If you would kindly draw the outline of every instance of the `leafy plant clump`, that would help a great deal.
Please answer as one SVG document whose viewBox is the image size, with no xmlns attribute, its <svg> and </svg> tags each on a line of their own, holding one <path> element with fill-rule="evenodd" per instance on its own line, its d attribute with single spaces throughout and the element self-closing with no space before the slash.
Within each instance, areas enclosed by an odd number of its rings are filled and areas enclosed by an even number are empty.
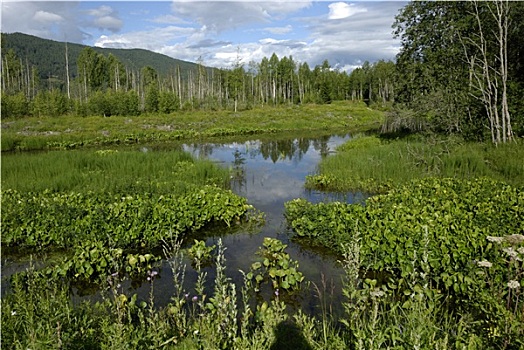
<svg viewBox="0 0 524 350">
<path fill-rule="evenodd" d="M 71 248 L 84 241 L 105 240 L 113 246 L 124 248 L 135 248 L 154 247 L 170 234 L 181 234 L 197 230 L 215 221 L 229 225 L 237 221 L 253 208 L 242 198 L 229 191 L 213 186 L 204 186 L 200 189 L 195 189 L 182 196 L 168 195 L 153 196 L 143 195 L 125 196 L 91 193 L 55 193 L 48 191 L 37 193 L 24 193 L 13 190 L 2 191 L 3 227 L 2 244 L 7 247 L 14 246 L 21 248 Z"/>
<path fill-rule="evenodd" d="M 422 257 L 427 256 L 429 272 L 436 283 L 458 290 L 466 291 L 468 283 L 464 278 L 473 260 L 499 257 L 486 237 L 501 234 L 522 234 L 523 229 L 520 218 L 524 217 L 524 193 L 521 189 L 488 179 L 469 181 L 431 178 L 413 181 L 409 184 L 387 193 L 369 198 L 364 206 L 347 204 L 337 202 L 313 204 L 301 199 L 286 203 L 286 217 L 298 236 L 311 238 L 318 243 L 341 253 L 341 245 L 353 235 L 357 226 L 362 234 L 362 251 L 364 262 L 372 269 L 392 273 L 404 278 L 420 265 Z"/>
<path fill-rule="evenodd" d="M 14 247 L 25 252 L 40 250 L 60 249 L 65 251 L 63 259 L 48 269 L 40 272 L 49 276 L 68 276 L 78 280 L 95 282 L 112 273 L 122 273 L 142 275 L 152 268 L 152 264 L 160 258 L 150 252 L 154 249 L 160 247 L 163 241 L 175 236 L 182 236 L 211 224 L 231 225 L 239 222 L 255 209 L 243 199 L 230 191 L 213 186 L 205 186 L 200 189 L 194 189 L 182 196 L 172 195 L 144 195 L 124 196 L 95 193 L 56 193 L 48 191 L 37 193 L 20 192 L 13 190 L 2 191 L 3 230 L 2 239 L 2 247 Z"/>
<path fill-rule="evenodd" d="M 279 288 L 288 291 L 295 291 L 300 288 L 300 284 L 304 279 L 303 274 L 298 270 L 299 266 L 298 262 L 290 258 L 290 255 L 285 250 L 287 246 L 277 239 L 265 237 L 263 242 L 263 246 L 259 249 L 258 254 L 263 260 L 262 262 L 258 261 L 252 264 L 250 272 L 246 275 L 249 280 L 254 278 L 255 282 L 255 291 L 259 291 L 261 283 L 268 280 L 271 281 L 272 286 L 277 292 Z"/>
<path fill-rule="evenodd" d="M 503 327 L 498 321 L 508 318 L 508 310 L 517 324 L 523 325 L 522 313 L 524 304 L 515 294 L 524 286 L 521 267 L 517 267 L 521 251 L 524 247 L 522 219 L 524 215 L 524 193 L 523 189 L 488 179 L 479 179 L 474 181 L 429 178 L 415 181 L 382 195 L 369 198 L 364 205 L 338 203 L 312 204 L 300 199 L 286 203 L 286 216 L 298 237 L 306 237 L 319 244 L 332 249 L 342 255 L 345 243 L 351 241 L 356 234 L 360 234 L 360 256 L 363 268 L 370 271 L 381 272 L 382 280 L 388 287 L 410 293 L 423 291 L 430 297 L 437 295 L 448 295 L 459 307 L 474 304 L 480 310 L 490 310 L 483 322 L 489 319 L 498 324 L 498 332 Z M 482 260 L 489 266 L 490 283 L 478 277 Z M 518 242 L 509 247 L 498 247 L 494 240 Z M 411 283 L 413 274 L 423 276 L 426 283 Z M 494 294 L 493 286 L 501 287 L 506 292 Z M 492 297 L 501 294 L 503 301 Z M 482 306 L 477 300 L 486 301 Z"/>
</svg>

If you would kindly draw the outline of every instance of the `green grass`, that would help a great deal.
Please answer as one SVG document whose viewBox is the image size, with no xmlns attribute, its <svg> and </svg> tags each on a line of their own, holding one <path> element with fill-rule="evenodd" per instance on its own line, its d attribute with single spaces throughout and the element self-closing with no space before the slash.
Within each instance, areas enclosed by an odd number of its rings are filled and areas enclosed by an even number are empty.
<svg viewBox="0 0 524 350">
<path fill-rule="evenodd" d="M 373 136 L 362 136 L 354 138 L 338 148 L 337 153 L 322 160 L 318 167 L 318 174 L 307 177 L 307 186 L 311 188 L 320 188 L 328 190 L 345 191 L 359 189 L 374 192 L 381 192 L 406 183 L 414 179 L 430 177 L 447 177 L 467 179 L 487 177 L 506 182 L 516 186 L 524 186 L 524 148 L 521 141 L 496 147 L 490 144 L 464 142 L 454 137 L 429 136 L 425 137 L 419 135 L 402 139 L 388 140 Z"/>
<path fill-rule="evenodd" d="M 84 117 L 67 116 L 38 118 L 34 117 L 12 120 L 3 120 L 1 151 L 18 150 L 34 150 L 54 148 L 75 148 L 92 145 L 99 145 L 141 143 L 164 141 L 202 139 L 219 136 L 234 136 L 291 131 L 335 130 L 378 129 L 383 119 L 383 112 L 370 109 L 362 102 L 339 101 L 328 105 L 317 105 L 311 104 L 296 106 L 265 107 L 242 111 L 236 113 L 229 111 L 198 111 L 178 112 L 168 115 L 145 115 L 137 117 L 102 117 L 98 116 Z"/>
<path fill-rule="evenodd" d="M 12 189 L 20 191 L 30 191 L 39 192 L 47 189 L 56 192 L 67 192 L 74 191 L 84 193 L 88 191 L 130 194 L 135 193 L 183 193 L 188 186 L 192 185 L 201 186 L 207 184 L 214 184 L 224 187 L 229 183 L 229 171 L 218 166 L 210 161 L 204 160 L 194 160 L 190 154 L 179 150 L 170 151 L 108 150 L 87 150 L 59 151 L 36 153 L 6 154 L 2 156 L 1 182 L 3 189 Z"/>
</svg>

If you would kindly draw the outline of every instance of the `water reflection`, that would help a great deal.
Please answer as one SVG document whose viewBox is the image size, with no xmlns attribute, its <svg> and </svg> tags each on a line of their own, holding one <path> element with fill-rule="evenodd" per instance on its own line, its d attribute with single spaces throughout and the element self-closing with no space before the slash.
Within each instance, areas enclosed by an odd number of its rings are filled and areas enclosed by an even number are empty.
<svg viewBox="0 0 524 350">
<path fill-rule="evenodd" d="M 352 203 L 363 201 L 366 197 L 361 194 L 332 194 L 305 190 L 304 185 L 305 177 L 315 172 L 320 160 L 349 138 L 348 134 L 331 136 L 262 139 L 225 143 L 197 143 L 183 145 L 183 149 L 198 157 L 210 159 L 232 170 L 231 187 L 234 192 L 248 199 L 248 202 L 266 214 L 266 224 L 256 233 L 240 230 L 232 231 L 210 230 L 200 233 L 198 238 L 207 240 L 207 245 L 216 245 L 219 238 L 223 239 L 227 267 L 226 274 L 240 287 L 243 282 L 243 277 L 239 270 L 249 271 L 251 264 L 258 260 L 257 251 L 262 245 L 264 237 L 276 238 L 288 245 L 287 251 L 293 259 L 299 261 L 301 272 L 321 289 L 326 284 L 325 296 L 335 305 L 341 305 L 341 283 L 343 272 L 335 257 L 326 253 L 292 241 L 284 217 L 284 203 L 295 198 L 304 198 L 312 202 L 331 201 L 335 199 Z M 159 270 L 160 275 L 155 281 L 155 303 L 160 306 L 169 304 L 173 291 L 173 275 L 167 261 L 163 261 Z M 296 306 L 311 314 L 318 312 L 319 301 L 314 288 L 310 286 L 295 300 Z M 128 281 L 121 284 L 128 293 L 137 293 L 141 299 L 148 299 L 150 284 L 139 281 Z M 186 259 L 187 270 L 185 276 L 187 292 L 193 294 L 197 276 L 188 259 Z M 166 145 L 148 147 L 148 152 L 167 151 Z M 213 266 L 205 269 L 208 274 L 208 281 L 213 281 L 215 272 Z M 76 292 L 75 300 L 82 300 L 81 295 L 90 292 L 85 290 Z M 267 298 L 272 292 L 268 289 L 263 297 Z M 101 297 L 97 294 L 88 296 L 95 299 Z M 7 273 L 3 264 L 2 273 Z M 174 145 L 173 148 L 179 149 L 180 145 Z M 185 241 L 192 242 L 192 237 Z M 5 287 L 2 279 L 2 290 Z M 17 264 L 14 269 L 21 268 Z"/>
<path fill-rule="evenodd" d="M 315 172 L 320 160 L 335 149 L 337 145 L 344 143 L 350 136 L 346 134 L 313 138 L 298 138 L 275 140 L 252 140 L 243 142 L 185 145 L 184 149 L 195 156 L 210 159 L 233 170 L 233 176 L 231 180 L 231 187 L 234 192 L 248 199 L 249 203 L 266 214 L 266 223 L 257 234 L 242 232 L 222 236 L 226 251 L 228 274 L 235 282 L 242 283 L 242 276 L 238 270 L 248 271 L 252 263 L 257 260 L 257 250 L 262 244 L 265 236 L 279 239 L 289 245 L 287 249 L 292 259 L 299 260 L 300 269 L 309 280 L 320 286 L 326 281 L 333 286 L 330 296 L 336 304 L 340 303 L 341 291 L 342 270 L 335 257 L 298 244 L 290 240 L 290 234 L 284 218 L 284 203 L 295 198 L 304 198 L 312 202 L 330 201 L 335 199 L 352 203 L 364 201 L 365 196 L 361 194 L 332 194 L 314 191 L 309 191 L 304 188 L 305 177 Z M 297 307 L 314 314 L 319 301 L 313 290 L 307 290 L 301 295 Z M 208 238 L 208 245 L 216 244 L 220 234 Z"/>
</svg>

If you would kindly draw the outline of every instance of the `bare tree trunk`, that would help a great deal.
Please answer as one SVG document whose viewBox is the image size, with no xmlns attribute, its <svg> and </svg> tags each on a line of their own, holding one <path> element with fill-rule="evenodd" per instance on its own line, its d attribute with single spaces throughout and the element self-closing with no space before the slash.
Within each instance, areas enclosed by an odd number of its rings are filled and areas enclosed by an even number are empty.
<svg viewBox="0 0 524 350">
<path fill-rule="evenodd" d="M 9 84 L 10 77 L 9 66 L 8 61 L 6 56 L 5 58 L 5 69 L 6 73 L 5 75 L 7 82 L 7 89 L 11 88 L 10 87 L 10 82 Z M 5 89 L 4 90 L 5 92 Z"/>
<path fill-rule="evenodd" d="M 87 102 L 88 95 L 87 86 L 87 76 L 85 64 L 84 64 L 83 68 L 84 78 L 84 90 L 85 102 Z"/>
<path fill-rule="evenodd" d="M 479 53 L 481 58 L 477 58 L 476 54 L 469 55 L 465 45 L 463 44 L 467 59 L 470 65 L 470 90 L 475 89 L 469 93 L 481 101 L 485 107 L 490 127 L 492 143 L 497 144 L 501 142 L 500 127 L 500 120 L 498 110 L 499 99 L 498 94 L 498 85 L 497 72 L 491 73 L 494 69 L 489 60 L 488 49 L 488 43 L 483 28 L 479 10 L 478 0 L 472 0 L 475 8 L 474 16 L 479 30 L 477 37 L 478 42 L 473 39 L 468 40 Z"/>
<path fill-rule="evenodd" d="M 513 137 L 513 134 L 511 126 L 511 121 L 507 97 L 508 60 L 507 53 L 507 40 L 509 21 L 509 4 L 507 0 L 495 1 L 496 5 L 496 14 L 492 12 L 497 21 L 499 31 L 497 40 L 499 44 L 500 75 L 502 86 L 501 115 L 502 121 L 502 134 L 503 142 L 511 141 Z"/>
<path fill-rule="evenodd" d="M 68 53 L 68 49 L 67 40 L 65 43 L 65 49 L 66 71 L 66 75 L 67 93 L 68 99 L 72 98 L 71 97 L 70 91 L 70 87 L 69 68 Z"/>
<path fill-rule="evenodd" d="M 181 67 L 177 66 L 177 71 L 178 89 L 178 93 L 180 108 L 182 108 L 182 90 L 181 83 L 180 68 Z"/>
</svg>

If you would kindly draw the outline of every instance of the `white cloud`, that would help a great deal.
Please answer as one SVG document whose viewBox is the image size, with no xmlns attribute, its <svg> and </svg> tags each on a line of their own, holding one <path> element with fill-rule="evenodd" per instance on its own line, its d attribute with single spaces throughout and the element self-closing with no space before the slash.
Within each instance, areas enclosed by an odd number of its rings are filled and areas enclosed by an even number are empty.
<svg viewBox="0 0 524 350">
<path fill-rule="evenodd" d="M 97 8 L 87 10 L 86 13 L 94 18 L 91 23 L 88 23 L 87 26 L 99 28 L 97 29 L 101 30 L 108 30 L 114 33 L 118 32 L 123 26 L 123 21 L 119 17 L 115 10 L 111 7 L 106 5 L 102 5 Z"/>
<path fill-rule="evenodd" d="M 79 10 L 79 2 L 75 1 L 15 1 L 11 2 L 1 2 L 2 9 L 1 28 L 2 32 L 20 32 L 49 39 L 82 43 L 86 39 L 91 36 L 85 31 L 90 28 L 94 28 L 102 30 L 108 30 L 114 33 L 120 30 L 123 26 L 123 22 L 114 9 L 109 6 L 105 5 L 86 10 Z"/>
<path fill-rule="evenodd" d="M 93 9 L 91 9 L 86 11 L 89 15 L 97 17 L 102 17 L 107 16 L 113 14 L 114 11 L 113 10 L 110 6 L 104 5 L 101 6 L 97 8 Z"/>
<path fill-rule="evenodd" d="M 131 6 L 133 13 L 141 12 L 141 20 L 148 23 L 149 28 L 143 27 L 121 33 L 124 23 L 118 12 L 126 12 L 127 6 L 111 2 L 105 4 L 84 2 L 81 10 L 77 1 L 50 1 L 30 2 L 26 1 L 2 2 L 2 32 L 22 32 L 50 39 L 85 43 L 90 36 L 87 32 L 101 33 L 91 43 L 101 47 L 142 48 L 165 54 L 175 58 L 195 61 L 201 56 L 205 65 L 220 67 L 232 67 L 239 54 L 243 63 L 256 62 L 275 53 L 280 57 L 292 55 L 295 60 L 307 63 L 312 67 L 327 59 L 333 67 L 350 70 L 366 60 L 393 59 L 398 50 L 398 40 L 392 40 L 391 27 L 395 15 L 404 4 L 399 2 L 376 3 L 372 1 L 348 3 L 342 1 L 312 5 L 312 1 L 218 1 L 178 0 L 171 3 L 172 12 L 159 13 L 154 11 L 155 2 Z M 312 9 L 310 17 L 295 17 L 306 15 L 308 7 Z"/>
<path fill-rule="evenodd" d="M 213 1 L 209 2 L 195 1 L 186 1 L 175 0 L 172 4 L 172 8 L 175 13 L 181 16 L 192 19 L 201 25 L 205 25 L 212 32 L 219 33 L 228 29 L 232 29 L 249 24 L 258 23 L 269 22 L 273 19 L 277 19 L 288 14 L 310 6 L 311 2 L 307 1 L 298 2 L 276 1 L 261 2 L 245 1 L 236 1 L 229 2 Z"/>
<path fill-rule="evenodd" d="M 293 28 L 291 25 L 287 25 L 283 27 L 268 27 L 264 28 L 264 31 L 272 34 L 279 35 L 283 35 L 292 32 Z"/>
<path fill-rule="evenodd" d="M 61 22 L 65 19 L 63 17 L 57 14 L 41 10 L 39 10 L 33 15 L 33 20 L 44 23 L 50 23 Z"/>
<path fill-rule="evenodd" d="M 183 40 L 188 37 L 195 34 L 195 30 L 191 28 L 172 26 L 167 26 L 169 27 L 157 28 L 146 31 L 131 32 L 123 34 L 103 35 L 95 41 L 94 45 L 98 47 L 115 48 L 142 48 L 158 52 L 164 47 L 174 40 Z"/>
<path fill-rule="evenodd" d="M 81 42 L 86 37 L 86 33 L 78 27 L 78 2 L 30 2 L 26 1 L 20 2 L 6 2 L 2 1 L 0 5 L 1 7 L 1 31 L 7 33 L 20 32 L 48 39 L 59 40 L 66 40 L 76 42 Z"/>
<path fill-rule="evenodd" d="M 367 12 L 367 8 L 360 7 L 354 4 L 348 4 L 344 2 L 336 2 L 338 3 L 333 3 L 328 6 L 329 12 L 328 19 L 343 19 L 354 15 L 359 13 L 363 13 Z"/>
<path fill-rule="evenodd" d="M 159 16 L 152 19 L 150 21 L 154 23 L 163 24 L 186 24 L 190 23 L 178 17 L 171 14 L 164 14 L 166 15 Z"/>
<path fill-rule="evenodd" d="M 104 16 L 94 20 L 94 23 L 99 29 L 104 30 L 102 29 L 107 29 L 113 32 L 118 32 L 121 28 L 123 24 L 122 20 L 119 19 L 111 16 Z"/>
</svg>

